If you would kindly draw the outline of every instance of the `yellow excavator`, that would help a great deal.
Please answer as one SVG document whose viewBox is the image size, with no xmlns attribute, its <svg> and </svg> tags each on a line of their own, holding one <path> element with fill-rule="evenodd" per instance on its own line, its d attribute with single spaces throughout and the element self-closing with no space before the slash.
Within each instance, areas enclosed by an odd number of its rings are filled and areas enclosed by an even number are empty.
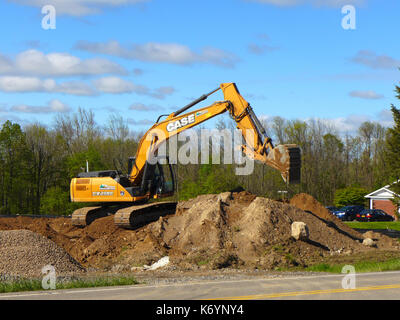
<svg viewBox="0 0 400 320">
<path fill-rule="evenodd" d="M 175 191 L 175 180 L 173 171 L 167 157 L 157 159 L 157 152 L 161 144 L 165 142 L 173 136 L 182 132 L 227 111 L 235 121 L 238 129 L 242 132 L 245 142 L 241 150 L 248 156 L 278 170 L 287 184 L 300 183 L 301 156 L 299 147 L 293 144 L 279 145 L 274 147 L 273 143 L 249 104 L 240 94 L 235 83 L 222 83 L 220 87 L 202 96 L 179 110 L 168 115 L 160 116 L 156 122 L 141 139 L 135 157 L 130 157 L 128 163 L 128 174 L 124 175 L 116 170 L 111 170 L 88 172 L 81 172 L 77 177 L 72 179 L 70 186 L 70 197 L 72 202 L 94 202 L 96 206 L 77 209 L 72 213 L 72 224 L 83 227 L 98 218 L 113 214 L 115 224 L 124 228 L 136 228 L 149 222 L 157 220 L 161 216 L 173 213 L 176 207 L 176 202 L 159 202 L 147 203 L 148 200 L 172 196 Z M 188 113 L 184 112 L 207 98 L 218 90 L 222 90 L 224 97 L 224 101 L 218 101 L 209 106 Z M 252 135 L 244 134 L 250 130 Z M 167 116 L 164 120 L 160 121 L 163 116 Z"/>
</svg>

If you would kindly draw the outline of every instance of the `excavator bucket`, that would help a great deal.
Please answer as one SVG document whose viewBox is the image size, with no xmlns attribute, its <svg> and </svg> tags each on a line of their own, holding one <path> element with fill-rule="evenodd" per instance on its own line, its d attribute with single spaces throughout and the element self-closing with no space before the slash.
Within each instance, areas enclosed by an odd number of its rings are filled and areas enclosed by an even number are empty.
<svg viewBox="0 0 400 320">
<path fill-rule="evenodd" d="M 266 159 L 266 164 L 267 164 L 275 168 L 281 172 L 282 177 L 287 184 L 293 184 L 300 183 L 301 173 L 301 153 L 300 149 L 297 145 L 293 144 L 286 144 L 284 145 L 279 145 L 275 146 L 271 151 L 270 149 Z"/>
</svg>

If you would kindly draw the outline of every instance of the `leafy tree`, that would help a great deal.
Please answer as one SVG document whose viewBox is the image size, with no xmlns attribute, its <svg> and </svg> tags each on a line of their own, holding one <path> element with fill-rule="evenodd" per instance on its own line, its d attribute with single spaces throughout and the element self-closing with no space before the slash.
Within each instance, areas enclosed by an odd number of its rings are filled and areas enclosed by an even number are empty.
<svg viewBox="0 0 400 320">
<path fill-rule="evenodd" d="M 53 184 L 57 183 L 58 177 L 60 173 L 60 168 L 62 164 L 62 149 L 60 148 L 58 136 L 50 132 L 43 126 L 39 124 L 34 124 L 25 128 L 27 150 L 30 154 L 29 170 L 30 169 L 29 179 L 32 183 L 34 195 L 33 200 L 33 213 L 39 213 L 41 197 L 45 193 L 47 188 Z"/>
<path fill-rule="evenodd" d="M 335 193 L 335 197 L 334 202 L 335 206 L 340 207 L 342 207 L 348 205 L 364 205 L 366 200 L 364 196 L 368 194 L 367 190 L 361 187 L 346 187 L 348 188 L 338 189 Z"/>
<path fill-rule="evenodd" d="M 210 163 L 200 165 L 199 174 L 197 180 L 184 180 L 180 189 L 180 198 L 184 200 L 196 197 L 197 195 L 204 194 L 214 194 L 232 190 L 240 187 L 239 181 L 235 175 L 233 169 L 231 165 L 227 165 L 225 169 L 223 165 L 214 165 Z"/>
<path fill-rule="evenodd" d="M 7 214 L 14 213 L 18 213 L 23 210 L 26 205 L 23 201 L 22 193 L 23 194 L 29 193 L 25 185 L 26 164 L 29 159 L 27 154 L 25 136 L 19 124 L 13 123 L 7 120 L 3 125 L 0 134 L 0 156 L 2 168 L 1 169 L 1 212 Z"/>
<path fill-rule="evenodd" d="M 390 179 L 392 183 L 390 189 L 396 193 L 396 194 L 400 194 L 400 185 L 398 182 L 400 178 L 400 110 L 393 105 L 391 105 L 391 109 L 394 122 L 394 127 L 387 130 L 386 139 L 386 148 L 384 154 L 385 162 L 387 171 L 387 175 Z M 398 208 L 400 205 L 400 197 L 397 196 L 396 195 L 392 201 Z M 400 100 L 400 87 L 396 85 L 395 90 L 397 93 L 396 97 Z M 397 209 L 395 213 L 397 217 L 398 215 Z"/>
<path fill-rule="evenodd" d="M 73 211 L 78 208 L 87 205 L 84 203 L 74 203 L 69 201 L 69 190 L 65 190 L 58 186 L 56 186 L 48 189 L 42 198 L 41 202 L 40 213 L 44 215 L 67 215 L 72 214 Z"/>
<path fill-rule="evenodd" d="M 388 172 L 391 180 L 397 180 L 400 176 L 400 110 L 393 105 L 392 104 L 391 109 L 394 121 L 394 127 L 387 130 L 385 155 Z M 399 87 L 396 88 L 400 91 Z"/>
<path fill-rule="evenodd" d="M 75 175 L 86 170 L 86 161 L 90 162 L 89 163 L 89 170 L 92 171 L 102 170 L 105 169 L 101 159 L 100 153 L 91 146 L 88 151 L 75 153 L 68 157 L 67 162 L 68 170 L 70 179 L 77 176 Z"/>
</svg>

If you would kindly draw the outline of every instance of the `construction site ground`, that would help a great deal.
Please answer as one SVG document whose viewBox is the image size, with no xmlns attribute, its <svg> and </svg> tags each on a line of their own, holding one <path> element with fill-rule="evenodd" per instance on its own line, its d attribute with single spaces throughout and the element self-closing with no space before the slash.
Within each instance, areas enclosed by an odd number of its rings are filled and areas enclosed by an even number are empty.
<svg viewBox="0 0 400 320">
<path fill-rule="evenodd" d="M 279 277 L 283 269 L 297 275 L 311 274 L 304 271 L 309 266 L 322 263 L 336 263 L 353 264 L 360 261 L 383 261 L 394 258 L 400 258 L 400 241 L 375 232 L 359 233 L 336 218 L 321 204 L 308 194 L 298 194 L 286 203 L 256 196 L 247 192 L 232 193 L 228 192 L 216 195 L 202 195 L 190 200 L 179 202 L 175 214 L 162 217 L 158 220 L 134 230 L 120 229 L 113 224 L 113 216 L 103 217 L 82 228 L 73 226 L 69 217 L 54 218 L 10 217 L 0 218 L 0 276 L 4 279 L 11 277 L 41 277 L 43 265 L 54 265 L 57 275 L 83 277 L 97 275 L 134 275 L 139 281 L 152 284 L 199 280 L 225 280 L 241 278 L 266 277 Z M 309 231 L 309 239 L 295 240 L 291 235 L 291 224 L 297 221 L 306 223 Z M 164 257 L 170 258 L 168 264 L 153 271 L 149 267 Z M 372 246 L 362 244 L 364 238 L 371 238 L 374 242 Z"/>
</svg>

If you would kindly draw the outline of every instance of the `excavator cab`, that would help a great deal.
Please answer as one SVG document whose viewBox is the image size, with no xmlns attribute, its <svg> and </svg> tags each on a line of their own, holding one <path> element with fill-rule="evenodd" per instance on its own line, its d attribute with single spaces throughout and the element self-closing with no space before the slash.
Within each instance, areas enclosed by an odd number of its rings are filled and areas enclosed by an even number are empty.
<svg viewBox="0 0 400 320">
<path fill-rule="evenodd" d="M 172 166 L 169 162 L 169 157 L 158 157 L 156 163 L 154 164 L 147 162 L 145 166 L 140 188 L 140 192 L 142 195 L 147 194 L 154 198 L 159 198 L 171 196 L 174 194 L 175 188 L 175 181 L 174 174 Z M 135 158 L 130 158 L 129 161 L 128 166 L 130 169 L 133 167 Z"/>
<path fill-rule="evenodd" d="M 154 198 L 159 198 L 171 196 L 174 194 L 175 187 L 174 184 L 174 177 L 172 168 L 170 164 L 163 164 L 157 163 L 154 174 Z"/>
<path fill-rule="evenodd" d="M 72 216 L 72 223 L 76 226 L 84 226 L 89 224 L 96 219 L 112 214 L 114 214 L 114 221 L 116 225 L 125 228 L 130 228 L 143 224 L 142 220 L 155 219 L 163 215 L 173 213 L 176 207 L 176 202 L 159 202 L 144 204 L 151 198 L 157 199 L 172 196 L 175 190 L 175 181 L 173 169 L 167 156 L 163 162 L 160 156 L 155 164 L 146 163 L 142 177 L 138 184 L 133 184 L 130 180 L 128 175 L 124 175 L 115 170 L 88 172 L 81 173 L 71 181 L 71 201 L 93 201 L 94 199 L 103 204 L 82 208 L 75 210 Z M 134 156 L 128 159 L 128 167 L 130 171 L 136 165 Z"/>
</svg>

